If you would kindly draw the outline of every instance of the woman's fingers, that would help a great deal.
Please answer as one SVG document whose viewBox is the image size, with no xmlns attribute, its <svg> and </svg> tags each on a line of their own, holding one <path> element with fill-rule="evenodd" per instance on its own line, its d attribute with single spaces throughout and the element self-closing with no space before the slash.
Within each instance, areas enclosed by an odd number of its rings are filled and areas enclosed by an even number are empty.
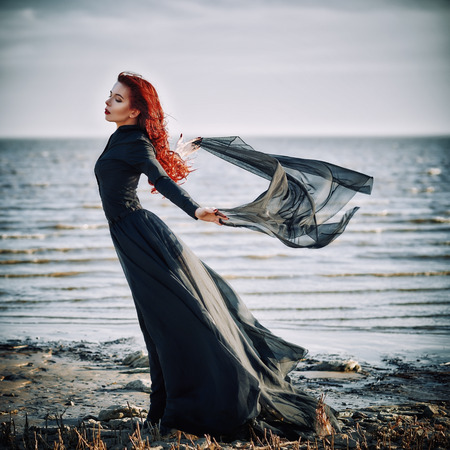
<svg viewBox="0 0 450 450">
<path fill-rule="evenodd" d="M 228 217 L 217 209 L 215 209 L 214 212 L 216 216 L 218 216 L 223 219 L 228 220 Z"/>
</svg>

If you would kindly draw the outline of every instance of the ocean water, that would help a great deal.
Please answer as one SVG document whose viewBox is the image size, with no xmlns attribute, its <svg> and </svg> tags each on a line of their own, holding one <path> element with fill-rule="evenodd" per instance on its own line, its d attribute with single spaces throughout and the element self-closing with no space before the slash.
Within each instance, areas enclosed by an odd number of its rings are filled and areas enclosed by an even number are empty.
<svg viewBox="0 0 450 450">
<path fill-rule="evenodd" d="M 309 349 L 312 354 L 336 355 L 374 363 L 391 358 L 449 361 L 450 301 L 450 138 L 242 138 L 252 146 L 263 151 L 328 161 L 372 175 L 375 179 L 372 196 L 357 194 L 347 208 L 357 205 L 361 207 L 342 236 L 329 246 L 319 250 L 291 249 L 263 234 L 194 221 L 159 195 L 152 195 L 144 177 L 140 181 L 139 195 L 144 207 L 156 213 L 189 245 L 198 256 L 228 280 L 261 322 L 276 333 Z M 102 342 L 125 338 L 135 348 L 144 347 L 130 293 L 114 250 L 99 199 L 93 167 L 106 142 L 102 139 L 0 140 L 0 340 L 21 339 Z M 205 205 L 220 207 L 236 206 L 252 200 L 267 187 L 268 182 L 201 151 L 193 161 L 195 169 L 184 186 L 196 200 Z"/>
</svg>

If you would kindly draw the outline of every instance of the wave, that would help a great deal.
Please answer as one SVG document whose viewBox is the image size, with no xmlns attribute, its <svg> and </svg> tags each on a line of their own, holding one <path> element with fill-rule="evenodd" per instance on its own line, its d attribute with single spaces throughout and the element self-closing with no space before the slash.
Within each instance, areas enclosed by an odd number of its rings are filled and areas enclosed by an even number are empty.
<svg viewBox="0 0 450 450">
<path fill-rule="evenodd" d="M 428 168 L 426 171 L 427 174 L 432 176 L 439 175 L 443 172 L 442 171 L 441 169 L 436 167 L 431 167 L 433 168 Z"/>
<path fill-rule="evenodd" d="M 111 300 L 111 297 L 97 297 L 99 298 L 83 297 L 85 298 L 65 299 L 45 300 L 41 299 L 31 300 L 19 299 L 17 300 L 3 301 L 2 307 L 10 308 L 16 305 L 39 304 L 51 304 L 58 305 L 61 303 L 92 303 L 93 301 L 98 302 L 108 301 Z M 126 300 L 130 299 L 130 296 L 126 295 L 115 295 L 113 300 L 121 299 Z M 122 309 L 114 303 L 113 309 Z M 132 305 L 130 308 L 124 308 L 127 309 L 133 309 Z M 101 308 L 105 308 L 103 304 Z"/>
<path fill-rule="evenodd" d="M 90 229 L 101 229 L 108 228 L 108 224 L 85 224 L 77 225 L 61 224 L 57 224 L 55 225 L 54 225 L 47 227 L 51 229 L 62 230 L 76 230 L 83 229 L 81 230 Z"/>
<path fill-rule="evenodd" d="M 432 260 L 434 261 L 450 259 L 450 254 L 408 254 L 408 253 L 396 255 L 388 251 L 384 252 L 371 253 L 367 252 L 359 257 L 365 259 L 374 259 L 379 260 L 385 258 L 391 260 L 405 260 L 409 261 L 420 260 Z"/>
<path fill-rule="evenodd" d="M 274 308 L 268 307 L 254 307 L 250 308 L 252 312 L 275 311 L 273 312 L 282 311 L 338 311 L 357 310 L 359 307 L 354 307 L 338 306 L 336 307 L 331 306 L 327 307 L 278 307 Z M 297 319 L 292 319 L 295 320 Z"/>
<path fill-rule="evenodd" d="M 448 300 L 441 301 L 437 301 L 433 300 L 431 301 L 417 301 L 397 302 L 393 302 L 388 304 L 388 306 L 425 306 L 444 305 L 448 305 L 450 304 Z M 443 291 L 447 291 L 447 289 L 439 289 Z"/>
<path fill-rule="evenodd" d="M 430 218 L 428 218 L 411 219 L 409 222 L 417 224 L 435 224 L 450 223 L 450 218 L 438 216 Z"/>
<path fill-rule="evenodd" d="M 364 294 L 391 293 L 397 292 L 424 293 L 444 291 L 447 288 L 391 288 L 381 289 L 377 288 L 373 289 L 367 288 L 369 289 L 357 289 L 347 290 L 341 289 L 321 290 L 299 291 L 278 291 L 248 292 L 241 292 L 241 295 L 252 296 L 272 296 L 295 295 L 300 295 L 305 296 L 309 295 L 338 294 L 345 294 L 350 295 L 355 294 L 360 295 Z"/>
<path fill-rule="evenodd" d="M 12 239 L 45 239 L 47 235 L 45 234 L 0 234 L 0 239 L 5 239 L 3 240 Z"/>
<path fill-rule="evenodd" d="M 430 276 L 446 276 L 450 275 L 450 271 L 438 271 L 434 272 L 408 272 L 386 273 L 354 273 L 332 274 L 323 274 L 319 276 L 332 278 L 337 277 L 362 277 L 366 276 L 377 277 L 389 277 L 387 278 L 396 277 L 401 277 Z"/>
<path fill-rule="evenodd" d="M 64 317 L 38 316 L 12 315 L 10 316 L 2 316 L 0 319 L 0 324 L 4 324 L 11 325 L 17 323 L 10 319 L 20 319 L 19 323 L 23 325 L 25 323 L 28 325 L 32 324 L 35 325 L 46 325 L 50 324 L 54 325 L 59 324 L 86 325 L 86 324 L 93 325 L 107 325 L 114 321 L 114 327 L 118 324 L 117 322 L 132 324 L 137 323 L 136 318 L 106 318 L 96 317 L 82 318 Z M 33 319 L 31 320 L 25 320 L 23 319 Z"/>
<path fill-rule="evenodd" d="M 114 248 L 111 246 L 104 246 L 102 247 L 81 247 L 83 248 L 75 247 L 47 247 L 49 248 L 44 247 L 24 249 L 0 249 L 0 254 L 33 254 L 37 253 L 58 252 L 66 253 L 68 252 L 91 251 L 97 251 L 107 249 L 109 250 Z"/>
<path fill-rule="evenodd" d="M 230 274 L 226 274 L 224 275 L 220 275 L 224 278 L 228 280 L 248 279 L 249 280 L 255 279 L 256 280 L 275 280 L 292 279 L 296 279 L 301 278 L 305 275 L 301 274 L 295 275 L 294 274 L 284 275 L 280 274 L 274 275 L 242 275 Z"/>
<path fill-rule="evenodd" d="M 113 257 L 109 258 L 91 258 L 69 259 L 60 260 L 50 259 L 44 259 L 22 260 L 0 260 L 0 265 L 28 264 L 40 264 L 63 263 L 84 263 L 106 261 L 117 261 L 117 257 Z"/>
<path fill-rule="evenodd" d="M 391 321 L 394 317 L 391 315 L 381 315 L 379 316 L 371 315 L 367 317 L 362 316 L 352 317 L 342 316 L 344 317 L 330 317 L 326 318 L 322 317 L 316 319 L 306 318 L 304 319 L 305 321 L 316 320 L 320 322 L 336 321 L 343 322 L 357 321 L 361 322 L 368 321 L 385 321 L 383 320 Z M 395 315 L 395 320 L 416 319 L 416 318 L 423 319 L 437 319 L 435 314 L 421 314 L 415 314 Z M 450 318 L 450 314 L 443 314 L 439 314 L 439 319 Z M 294 318 L 295 319 L 276 319 L 279 320 L 299 320 Z"/>
<path fill-rule="evenodd" d="M 311 321 L 300 324 L 304 330 L 310 329 L 317 333 L 322 329 L 327 332 L 332 331 L 340 332 L 345 331 L 358 332 L 356 331 L 383 333 L 396 335 L 403 334 L 442 334 L 447 335 L 450 331 L 450 326 L 444 325 L 412 325 L 414 326 L 403 325 L 386 326 L 380 325 L 372 325 L 360 326 L 353 323 L 346 325 L 323 324 L 318 326 L 315 321 Z M 270 328 L 275 329 L 282 329 L 297 330 L 299 325 L 297 322 L 291 322 L 274 320 L 270 322 Z"/>
<path fill-rule="evenodd" d="M 102 209 L 102 206 L 99 204 L 83 204 L 81 207 L 84 209 Z"/>
<path fill-rule="evenodd" d="M 241 257 L 245 259 L 259 260 L 263 260 L 275 258 L 290 258 L 293 256 L 289 255 L 280 253 L 281 254 L 277 254 L 257 255 L 242 255 Z"/>
<path fill-rule="evenodd" d="M 87 273 L 88 272 L 72 271 L 70 272 L 55 272 L 40 274 L 39 273 L 35 274 L 0 274 L 0 278 L 24 278 L 45 277 L 65 277 L 76 276 L 78 275 Z"/>
<path fill-rule="evenodd" d="M 359 212 L 360 217 L 361 216 L 370 217 L 381 217 L 390 216 L 394 216 L 397 214 L 391 213 L 387 210 L 382 210 L 378 212 Z"/>
<path fill-rule="evenodd" d="M 424 193 L 431 193 L 435 192 L 435 187 L 431 186 L 426 186 L 428 187 L 422 188 L 413 187 L 409 189 L 409 192 L 413 194 Z"/>
<path fill-rule="evenodd" d="M 429 228 L 421 227 L 409 228 L 403 227 L 399 228 L 389 227 L 377 227 L 379 228 L 363 229 L 355 229 L 351 230 L 351 233 L 356 234 L 356 233 L 365 234 L 370 234 L 393 233 L 414 233 L 433 232 L 437 232 L 450 231 L 450 227 L 427 227 Z M 450 221 L 446 222 L 439 222 L 442 223 L 450 223 Z M 349 234 L 350 229 L 346 234 Z M 432 223 L 437 223 L 436 221 Z"/>
</svg>

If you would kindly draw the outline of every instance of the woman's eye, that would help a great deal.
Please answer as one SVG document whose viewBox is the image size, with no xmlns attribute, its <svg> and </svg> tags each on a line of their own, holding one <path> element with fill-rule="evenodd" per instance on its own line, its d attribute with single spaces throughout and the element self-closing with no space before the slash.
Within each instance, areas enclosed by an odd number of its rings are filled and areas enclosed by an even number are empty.
<svg viewBox="0 0 450 450">
<path fill-rule="evenodd" d="M 123 101 L 120 99 L 116 98 L 116 102 L 120 103 Z"/>
</svg>

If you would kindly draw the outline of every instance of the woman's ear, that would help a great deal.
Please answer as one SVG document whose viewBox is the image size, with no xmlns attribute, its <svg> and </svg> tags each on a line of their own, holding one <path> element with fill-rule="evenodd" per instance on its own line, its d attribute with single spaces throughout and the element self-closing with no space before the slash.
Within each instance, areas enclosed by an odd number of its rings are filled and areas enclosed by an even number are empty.
<svg viewBox="0 0 450 450">
<path fill-rule="evenodd" d="M 140 113 L 140 111 L 136 109 L 132 109 L 134 110 L 131 110 L 129 117 L 133 119 L 138 117 Z"/>
</svg>

